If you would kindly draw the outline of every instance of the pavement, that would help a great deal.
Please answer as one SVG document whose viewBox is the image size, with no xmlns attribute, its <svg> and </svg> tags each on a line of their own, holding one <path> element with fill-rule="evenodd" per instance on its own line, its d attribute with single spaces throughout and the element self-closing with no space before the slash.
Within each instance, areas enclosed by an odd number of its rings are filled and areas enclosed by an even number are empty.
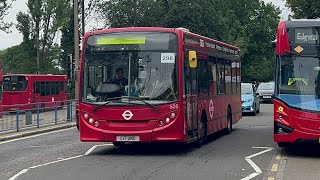
<svg viewBox="0 0 320 180">
<path fill-rule="evenodd" d="M 0 142 L 7 141 L 19 138 L 40 134 L 53 131 L 70 128 L 76 126 L 76 122 L 75 121 L 71 121 L 69 122 L 62 122 L 56 125 L 54 124 L 50 125 L 50 124 L 39 127 L 40 128 L 35 127 L 31 127 L 26 129 L 21 129 L 17 132 L 16 130 L 1 132 L 0 135 Z"/>
</svg>

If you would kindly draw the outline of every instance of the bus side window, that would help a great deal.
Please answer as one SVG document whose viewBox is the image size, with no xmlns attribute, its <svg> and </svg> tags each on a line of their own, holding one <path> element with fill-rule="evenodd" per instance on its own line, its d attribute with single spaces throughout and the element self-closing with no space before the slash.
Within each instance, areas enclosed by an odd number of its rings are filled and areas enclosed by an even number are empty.
<svg viewBox="0 0 320 180">
<path fill-rule="evenodd" d="M 40 85 L 40 92 L 41 90 L 40 94 L 41 96 L 45 96 L 46 94 L 46 89 L 45 82 L 41 82 Z"/>
<path fill-rule="evenodd" d="M 58 90 L 63 91 L 65 89 L 64 86 L 64 82 L 59 82 L 59 85 L 60 89 Z"/>
<path fill-rule="evenodd" d="M 34 87 L 35 85 L 34 93 L 36 94 L 40 94 L 40 88 L 41 90 L 40 83 L 41 82 L 35 82 L 35 83 Z"/>
</svg>

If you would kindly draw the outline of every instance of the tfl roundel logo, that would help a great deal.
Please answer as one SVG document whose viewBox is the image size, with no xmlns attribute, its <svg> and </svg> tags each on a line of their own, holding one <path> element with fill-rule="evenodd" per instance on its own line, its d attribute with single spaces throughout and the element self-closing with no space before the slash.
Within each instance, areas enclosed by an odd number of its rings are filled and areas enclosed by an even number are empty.
<svg viewBox="0 0 320 180">
<path fill-rule="evenodd" d="M 125 120 L 129 120 L 132 119 L 133 115 L 133 113 L 129 110 L 125 110 L 127 111 L 124 111 L 122 115 Z"/>
</svg>

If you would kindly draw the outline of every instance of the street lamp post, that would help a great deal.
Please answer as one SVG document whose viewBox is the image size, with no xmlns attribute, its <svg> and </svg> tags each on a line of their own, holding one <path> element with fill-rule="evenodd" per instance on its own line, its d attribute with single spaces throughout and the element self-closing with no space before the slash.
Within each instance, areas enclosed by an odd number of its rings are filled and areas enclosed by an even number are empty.
<svg viewBox="0 0 320 180">
<path fill-rule="evenodd" d="M 79 58 L 79 26 L 78 19 L 79 21 L 78 14 L 78 0 L 74 0 L 73 4 L 74 6 L 74 50 L 75 66 L 75 70 L 74 68 L 75 74 L 75 99 L 79 98 L 78 97 L 79 92 L 78 89 L 78 76 Z"/>
</svg>

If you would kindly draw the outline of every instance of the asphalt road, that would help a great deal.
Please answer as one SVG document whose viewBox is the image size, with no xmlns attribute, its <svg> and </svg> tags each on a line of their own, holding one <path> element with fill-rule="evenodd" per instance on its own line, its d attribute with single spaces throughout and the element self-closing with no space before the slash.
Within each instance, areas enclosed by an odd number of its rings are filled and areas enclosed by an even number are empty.
<svg viewBox="0 0 320 180">
<path fill-rule="evenodd" d="M 142 145 L 136 146 L 132 145 L 122 148 L 118 148 L 108 143 L 80 143 L 78 131 L 74 128 L 17 141 L 6 143 L 0 143 L 0 179 L 16 179 L 31 180 L 38 179 L 47 180 L 66 179 L 70 180 L 105 179 L 111 180 L 128 179 L 144 179 L 148 180 L 167 179 L 189 180 L 200 179 L 234 180 L 247 179 L 265 179 L 278 176 L 273 165 L 281 161 L 276 159 L 279 155 L 287 156 L 285 177 L 292 179 L 289 173 L 290 171 L 298 173 L 293 167 L 302 159 L 313 168 L 309 170 L 316 175 L 319 168 L 318 157 L 316 153 L 312 156 L 306 157 L 300 154 L 299 159 L 295 159 L 291 156 L 296 156 L 297 152 L 284 149 L 279 149 L 273 141 L 273 129 L 272 112 L 273 106 L 270 104 L 262 104 L 261 113 L 256 116 L 243 116 L 243 119 L 235 126 L 232 134 L 226 136 L 220 133 L 213 135 L 207 144 L 198 149 L 191 146 L 180 146 L 164 144 L 150 145 Z M 288 167 L 292 168 L 287 171 Z"/>
</svg>

